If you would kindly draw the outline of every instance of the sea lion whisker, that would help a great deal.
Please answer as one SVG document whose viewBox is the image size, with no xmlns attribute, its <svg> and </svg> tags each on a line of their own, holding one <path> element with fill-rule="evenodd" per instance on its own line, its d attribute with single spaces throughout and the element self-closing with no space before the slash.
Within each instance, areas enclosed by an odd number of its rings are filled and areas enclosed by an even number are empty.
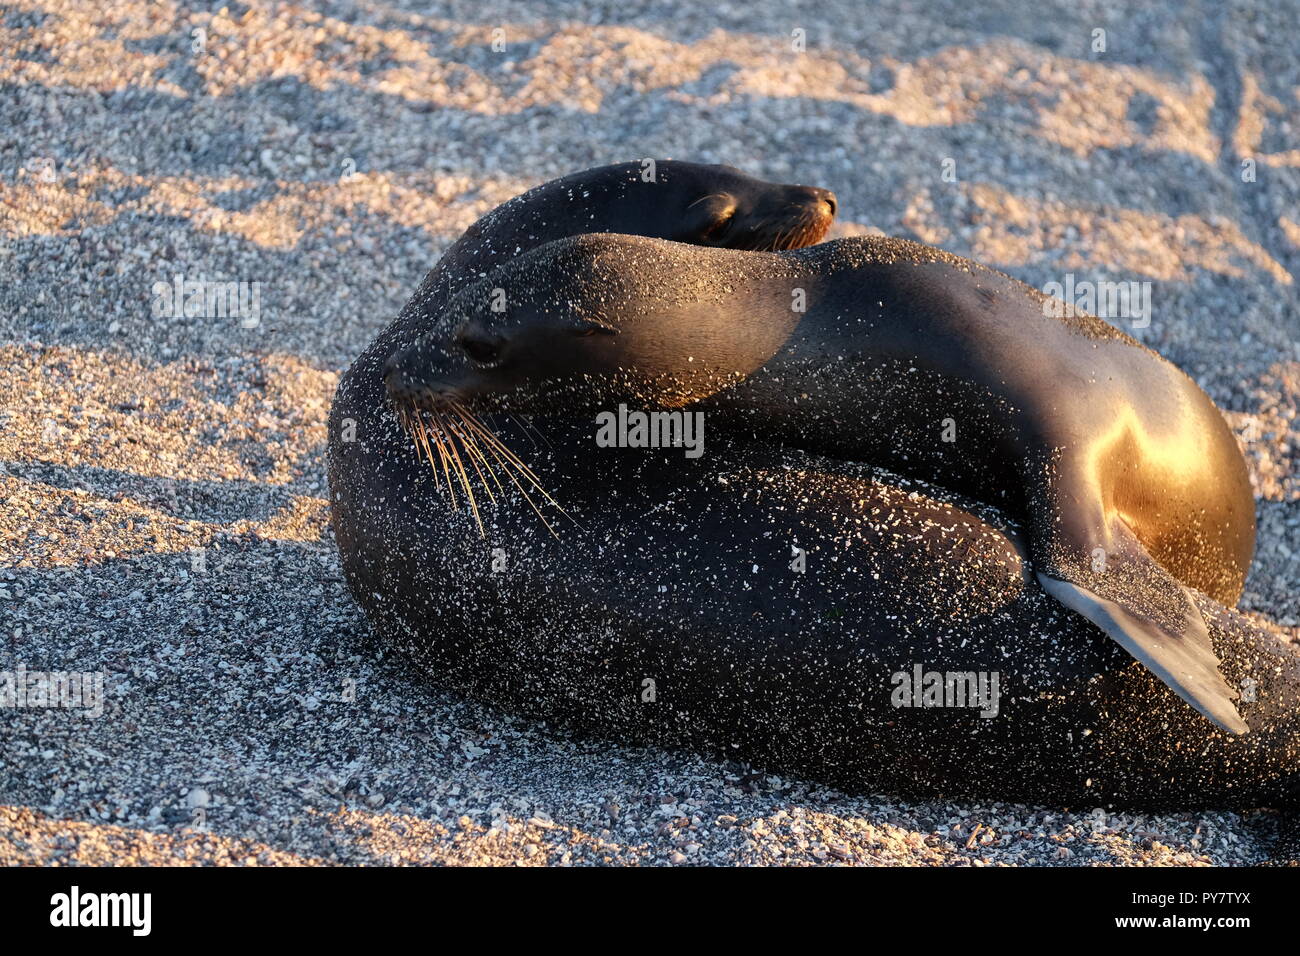
<svg viewBox="0 0 1300 956">
<path fill-rule="evenodd" d="M 544 445 L 551 449 L 554 450 L 554 446 L 546 435 L 532 423 L 526 421 L 527 426 L 534 432 Z"/>
<path fill-rule="evenodd" d="M 452 484 L 447 454 L 444 446 L 439 419 L 437 423 L 439 427 L 433 434 L 434 441 L 446 480 L 453 507 L 459 508 L 459 502 Z"/>
<path fill-rule="evenodd" d="M 473 492 L 470 480 L 462 459 L 457 448 L 454 429 L 451 428 L 446 417 L 440 417 L 440 425 L 444 432 L 446 439 L 448 459 L 454 466 L 455 473 L 461 485 L 482 537 L 486 536 L 481 520 L 476 498 Z"/>
<path fill-rule="evenodd" d="M 503 469 L 545 526 L 552 536 L 559 540 L 559 535 L 547 520 L 526 490 L 515 477 L 508 463 L 501 460 L 496 450 L 489 443 L 488 450 L 502 465 Z"/>
<path fill-rule="evenodd" d="M 461 450 L 464 450 L 464 458 L 468 458 L 471 465 L 485 491 L 493 504 L 497 503 L 497 499 L 491 491 L 491 485 L 487 484 L 487 480 L 475 457 L 477 449 L 472 450 L 465 438 L 464 433 L 460 431 L 453 416 L 447 415 L 447 426 L 455 440 L 460 442 Z M 464 464 L 460 465 L 460 470 L 464 472 Z"/>
<path fill-rule="evenodd" d="M 442 485 L 442 478 L 433 457 L 433 452 L 429 444 L 428 432 L 424 421 L 417 408 L 413 414 L 411 408 L 403 406 L 400 410 L 400 422 L 411 440 L 418 459 L 423 451 L 424 457 L 428 460 L 440 489 Z"/>
<path fill-rule="evenodd" d="M 501 441 L 474 413 L 464 406 L 457 403 L 452 403 L 462 417 L 462 421 L 486 442 L 495 447 L 509 458 L 515 466 L 520 469 L 531 478 L 536 478 L 526 464 Z"/>
<path fill-rule="evenodd" d="M 482 532 L 482 524 L 478 518 L 478 503 L 469 480 L 469 476 L 460 458 L 460 454 L 456 446 L 455 436 L 445 415 L 438 414 L 438 424 L 439 438 L 446 441 L 447 461 L 465 493 L 465 499 L 469 504 L 469 510 L 473 511 L 474 519 L 478 524 L 478 531 Z"/>
<path fill-rule="evenodd" d="M 504 490 L 491 464 L 487 459 L 471 433 L 458 430 L 458 436 L 467 453 L 471 455 L 471 460 L 479 474 L 485 489 L 493 503 L 496 504 L 496 498 L 493 494 L 490 485 L 479 468 L 480 463 L 500 491 L 504 494 Z"/>
<path fill-rule="evenodd" d="M 704 201 L 715 198 L 723 198 L 721 193 L 712 193 L 701 197 L 688 205 L 686 208 L 690 209 Z"/>
<path fill-rule="evenodd" d="M 466 416 L 464 420 L 481 435 L 488 444 L 498 450 L 509 459 L 512 464 L 517 468 L 550 503 L 572 520 L 576 521 L 545 489 L 538 478 L 526 464 L 521 460 L 493 434 L 487 431 L 481 423 L 477 423 L 470 412 L 457 405 Z"/>
<path fill-rule="evenodd" d="M 410 419 L 411 425 L 410 432 L 418 457 L 422 451 L 424 456 L 433 466 L 433 453 L 429 445 L 427 430 L 422 419 L 418 415 Z M 441 486 L 441 477 L 434 466 L 433 470 L 440 488 Z"/>
<path fill-rule="evenodd" d="M 412 437 L 417 453 L 422 450 L 432 469 L 440 489 L 445 486 L 453 508 L 460 508 L 460 497 L 455 489 L 457 480 L 474 516 L 481 535 L 486 536 L 481 514 L 464 461 L 467 457 L 493 503 L 498 503 L 483 468 L 504 495 L 504 487 L 492 462 L 479 444 L 482 439 L 491 457 L 502 468 L 552 535 L 558 538 L 557 533 L 526 489 L 511 473 L 516 469 L 554 506 L 572 520 L 570 516 L 540 484 L 534 473 L 481 424 L 466 420 L 467 410 L 457 404 L 426 400 L 415 402 L 415 411 L 408 407 L 400 408 L 399 421 Z M 457 438 L 466 455 L 458 453 Z"/>
<path fill-rule="evenodd" d="M 528 429 L 522 420 L 512 414 L 506 416 L 517 425 L 523 434 L 525 438 L 529 441 L 531 446 L 535 448 L 537 446 L 537 442 L 533 435 Z"/>
<path fill-rule="evenodd" d="M 445 412 L 430 402 L 416 402 L 414 414 L 409 406 L 398 409 L 399 422 L 411 437 L 417 454 L 423 453 L 430 465 L 441 491 L 444 479 L 453 507 L 459 508 L 459 501 L 452 478 L 454 474 L 473 513 L 481 535 L 486 536 L 479 509 L 470 478 L 456 444 L 458 438 L 492 503 L 497 500 L 479 464 L 481 460 L 500 489 L 500 481 L 476 444 L 462 432 Z"/>
<path fill-rule="evenodd" d="M 426 452 L 429 463 L 437 479 L 439 488 L 441 491 L 445 479 L 442 464 L 444 453 L 441 436 L 427 423 L 423 423 L 422 427 L 426 436 Z M 450 496 L 454 506 L 457 501 L 453 492 Z"/>
<path fill-rule="evenodd" d="M 525 419 L 513 414 L 509 416 L 511 420 L 515 422 L 535 446 L 539 440 L 548 447 L 554 448 L 544 434 L 533 425 Z"/>
<path fill-rule="evenodd" d="M 784 248 L 783 241 L 788 231 L 783 229 L 777 232 L 768 245 L 763 251 L 779 251 Z"/>
<path fill-rule="evenodd" d="M 479 421 L 473 413 L 458 403 L 450 403 L 463 415 L 462 419 L 484 442 L 489 451 L 501 462 L 507 473 L 532 506 L 537 510 L 526 490 L 517 481 L 508 465 L 519 471 L 548 502 L 581 528 L 581 523 L 568 513 L 544 487 L 533 471 Z M 551 525 L 543 519 L 549 529 Z M 540 510 L 537 514 L 542 518 Z"/>
<path fill-rule="evenodd" d="M 461 406 L 457 406 L 465 416 L 466 423 L 478 433 L 490 445 L 495 447 L 502 453 L 541 491 L 545 494 L 545 490 L 541 486 L 539 480 L 529 467 L 493 433 L 474 417 L 472 413 Z"/>
</svg>

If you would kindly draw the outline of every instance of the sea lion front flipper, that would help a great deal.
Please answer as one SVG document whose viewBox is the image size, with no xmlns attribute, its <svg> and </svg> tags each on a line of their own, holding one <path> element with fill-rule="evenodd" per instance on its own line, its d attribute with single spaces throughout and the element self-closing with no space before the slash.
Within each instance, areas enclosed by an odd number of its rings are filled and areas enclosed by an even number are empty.
<svg viewBox="0 0 1300 956">
<path fill-rule="evenodd" d="M 1238 696 L 1223 677 L 1204 620 L 1188 592 L 1152 558 L 1121 518 L 1109 521 L 1109 547 L 1091 571 L 1069 574 L 1069 581 L 1055 568 L 1035 572 L 1040 584 L 1054 598 L 1096 624 L 1204 716 L 1226 731 L 1239 735 L 1249 730 L 1233 703 Z"/>
</svg>

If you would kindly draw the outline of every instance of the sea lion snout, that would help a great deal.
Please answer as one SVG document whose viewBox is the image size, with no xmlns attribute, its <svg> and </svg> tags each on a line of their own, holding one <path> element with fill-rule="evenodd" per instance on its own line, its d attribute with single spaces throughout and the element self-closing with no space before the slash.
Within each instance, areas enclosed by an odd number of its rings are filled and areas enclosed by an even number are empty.
<svg viewBox="0 0 1300 956">
<path fill-rule="evenodd" d="M 833 218 L 837 212 L 838 206 L 837 198 L 832 191 L 816 187 L 793 187 L 802 192 L 815 212 L 819 212 L 829 218 Z"/>
<path fill-rule="evenodd" d="M 419 399 L 455 398 L 456 390 L 449 383 L 440 379 L 433 368 L 431 352 L 422 341 L 411 346 L 399 349 L 391 354 L 384 364 L 383 377 L 385 388 L 391 400 L 401 403 Z"/>
<path fill-rule="evenodd" d="M 765 193 L 745 216 L 744 235 L 731 242 L 718 243 L 738 248 L 773 251 L 800 248 L 820 242 L 828 232 L 838 209 L 838 199 L 832 191 L 819 187 L 792 185 Z"/>
<path fill-rule="evenodd" d="M 392 354 L 385 363 L 383 377 L 385 388 L 390 397 L 395 400 L 404 400 L 413 396 L 415 391 L 413 384 L 406 373 L 405 367 L 401 360 L 402 352 Z"/>
</svg>

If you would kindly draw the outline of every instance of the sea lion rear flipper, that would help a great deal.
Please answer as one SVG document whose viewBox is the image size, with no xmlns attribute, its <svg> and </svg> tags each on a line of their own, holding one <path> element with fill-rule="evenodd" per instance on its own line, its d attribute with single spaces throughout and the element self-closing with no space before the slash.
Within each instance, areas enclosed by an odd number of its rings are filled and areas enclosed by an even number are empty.
<svg viewBox="0 0 1300 956">
<path fill-rule="evenodd" d="M 1249 730 L 1233 703 L 1238 696 L 1222 676 L 1206 625 L 1189 592 L 1154 560 L 1120 518 L 1109 521 L 1109 546 L 1091 573 L 1069 574 L 1070 580 L 1054 568 L 1035 572 L 1041 586 L 1054 598 L 1096 624 L 1204 716 L 1231 733 L 1242 734 Z"/>
</svg>

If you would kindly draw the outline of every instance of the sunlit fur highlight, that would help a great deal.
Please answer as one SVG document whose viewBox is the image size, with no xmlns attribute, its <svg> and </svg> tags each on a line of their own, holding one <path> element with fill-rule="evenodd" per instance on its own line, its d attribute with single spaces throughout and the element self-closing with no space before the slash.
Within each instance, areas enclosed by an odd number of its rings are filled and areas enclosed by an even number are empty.
<svg viewBox="0 0 1300 956">
<path fill-rule="evenodd" d="M 752 241 L 724 246 L 751 251 L 780 251 L 798 249 L 817 244 L 825 238 L 832 224 L 833 217 L 818 214 L 810 209 L 793 222 L 772 232 L 765 231 L 756 235 Z"/>
</svg>

